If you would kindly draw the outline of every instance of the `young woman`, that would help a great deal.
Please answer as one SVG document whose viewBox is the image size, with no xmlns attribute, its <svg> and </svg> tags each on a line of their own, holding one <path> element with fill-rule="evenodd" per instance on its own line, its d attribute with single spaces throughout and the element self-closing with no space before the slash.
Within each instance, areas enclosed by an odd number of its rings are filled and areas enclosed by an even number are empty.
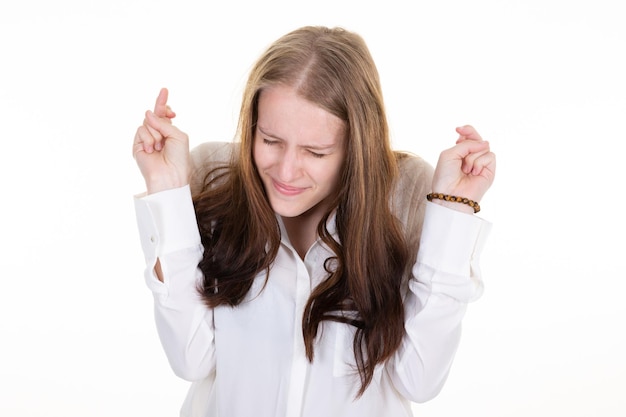
<svg viewBox="0 0 626 417">
<path fill-rule="evenodd" d="M 377 70 L 362 38 L 341 28 L 305 27 L 285 35 L 267 49 L 252 70 L 243 96 L 237 143 L 205 143 L 190 153 L 187 136 L 170 123 L 175 115 L 167 104 L 167 90 L 160 91 L 154 112 L 148 111 L 134 138 L 133 153 L 146 183 L 147 195 L 136 198 L 137 219 L 147 266 L 145 279 L 155 298 L 156 323 L 163 347 L 175 374 L 193 382 L 181 415 L 232 416 L 410 416 L 410 401 L 423 402 L 436 396 L 444 383 L 459 342 L 461 322 L 467 303 L 480 295 L 482 288 L 477 261 L 490 224 L 473 215 L 495 176 L 495 155 L 471 126 L 459 127 L 457 144 L 442 153 L 435 170 L 418 157 L 392 151 Z"/>
</svg>

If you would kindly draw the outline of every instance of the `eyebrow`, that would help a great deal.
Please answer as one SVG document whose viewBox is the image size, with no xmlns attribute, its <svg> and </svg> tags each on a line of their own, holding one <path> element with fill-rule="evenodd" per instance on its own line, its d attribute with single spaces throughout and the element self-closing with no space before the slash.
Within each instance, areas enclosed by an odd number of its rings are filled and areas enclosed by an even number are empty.
<svg viewBox="0 0 626 417">
<path fill-rule="evenodd" d="M 303 148 L 317 150 L 326 150 L 334 147 L 338 144 L 335 143 L 331 143 L 333 144 L 315 145 L 302 145 L 301 147 Z M 284 141 L 284 139 L 272 133 L 268 132 L 261 127 L 257 123 L 257 127 L 260 132 L 264 135 L 277 140 Z"/>
</svg>

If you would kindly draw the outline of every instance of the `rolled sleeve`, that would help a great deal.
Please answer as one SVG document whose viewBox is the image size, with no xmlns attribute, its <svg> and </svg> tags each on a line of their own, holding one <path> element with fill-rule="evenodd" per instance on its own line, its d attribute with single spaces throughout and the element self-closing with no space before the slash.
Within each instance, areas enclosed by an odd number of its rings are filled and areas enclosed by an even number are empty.
<svg viewBox="0 0 626 417">
<path fill-rule="evenodd" d="M 479 265 L 480 257 L 491 228 L 492 224 L 474 215 L 459 212 L 433 203 L 428 203 L 426 209 L 419 252 L 414 270 L 414 275 L 419 281 L 431 279 L 429 283 L 433 292 L 439 292 L 447 294 L 462 301 L 472 301 L 480 297 L 483 287 Z"/>
<path fill-rule="evenodd" d="M 154 293 L 163 295 L 167 294 L 168 278 L 166 273 L 163 283 L 158 280 L 153 270 L 158 258 L 187 249 L 197 250 L 201 243 L 189 185 L 182 187 L 148 195 L 137 195 L 134 200 L 135 209 L 141 244 L 146 264 L 146 282 L 148 286 Z"/>
</svg>

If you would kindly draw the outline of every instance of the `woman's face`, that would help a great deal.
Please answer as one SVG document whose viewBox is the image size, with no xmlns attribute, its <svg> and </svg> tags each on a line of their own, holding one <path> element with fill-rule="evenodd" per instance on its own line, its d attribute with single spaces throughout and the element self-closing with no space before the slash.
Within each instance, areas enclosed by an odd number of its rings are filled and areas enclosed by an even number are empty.
<svg viewBox="0 0 626 417">
<path fill-rule="evenodd" d="M 321 217 L 327 209 L 330 200 L 338 188 L 341 169 L 345 158 L 345 127 L 343 121 L 320 107 L 298 96 L 292 87 L 276 85 L 263 90 L 260 95 L 258 106 L 258 120 L 254 136 L 253 151 L 254 161 L 263 183 L 272 208 L 278 214 L 284 217 L 296 217 L 306 213 Z"/>
</svg>

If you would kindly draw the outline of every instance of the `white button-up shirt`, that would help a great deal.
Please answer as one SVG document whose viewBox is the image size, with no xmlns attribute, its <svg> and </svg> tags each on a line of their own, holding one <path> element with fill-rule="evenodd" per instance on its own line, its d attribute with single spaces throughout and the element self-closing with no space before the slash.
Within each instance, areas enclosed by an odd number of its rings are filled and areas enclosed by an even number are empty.
<svg viewBox="0 0 626 417">
<path fill-rule="evenodd" d="M 387 363 L 376 368 L 372 381 L 363 395 L 356 400 L 355 395 L 360 386 L 353 350 L 354 328 L 347 324 L 325 321 L 321 326 L 315 346 L 313 363 L 306 359 L 302 333 L 302 318 L 305 305 L 314 287 L 326 277 L 322 263 L 332 254 L 319 239 L 302 260 L 290 243 L 280 218 L 282 241 L 265 286 L 265 272 L 258 275 L 244 301 L 236 307 L 221 306 L 211 310 L 204 305 L 196 289 L 203 276 L 197 266 L 203 251 L 188 186 L 135 199 L 141 241 L 147 265 L 145 275 L 147 284 L 154 294 L 156 323 L 161 342 L 174 372 L 180 377 L 193 382 L 181 412 L 182 416 L 326 417 L 411 416 L 410 401 L 423 402 L 437 395 L 444 383 L 459 343 L 461 323 L 468 302 L 478 298 L 483 290 L 477 261 L 490 224 L 477 217 L 458 212 L 427 202 L 417 260 L 408 279 L 405 298 L 405 337 L 399 349 Z M 157 280 L 153 269 L 159 258 L 164 282 Z M 329 231 L 334 233 L 334 221 L 330 221 Z"/>
</svg>

